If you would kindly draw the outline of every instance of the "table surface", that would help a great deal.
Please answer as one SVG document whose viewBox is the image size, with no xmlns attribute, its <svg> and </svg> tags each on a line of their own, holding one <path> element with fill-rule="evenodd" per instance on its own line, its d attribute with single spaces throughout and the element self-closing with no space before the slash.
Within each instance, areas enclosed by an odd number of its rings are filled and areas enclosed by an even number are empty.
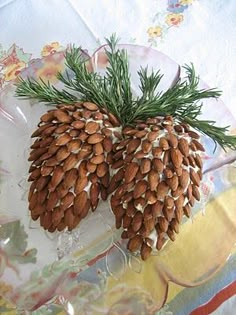
<svg viewBox="0 0 236 315">
<path fill-rule="evenodd" d="M 29 63 L 31 59 L 43 57 L 65 49 L 69 43 L 74 43 L 87 50 L 90 54 L 104 42 L 104 38 L 115 32 L 121 38 L 120 43 L 131 43 L 153 47 L 164 53 L 181 65 L 193 62 L 200 77 L 212 87 L 216 86 L 223 91 L 222 100 L 236 118 L 236 78 L 235 74 L 236 56 L 236 2 L 232 0 L 225 1 L 195 0 L 132 0 L 128 1 L 106 0 L 93 1 L 71 0 L 50 1 L 40 0 L 36 1 L 24 0 L 0 0 L 0 89 L 10 83 Z M 235 250 L 227 263 L 211 280 L 199 287 L 191 289 L 170 285 L 170 294 L 166 304 L 158 314 L 178 315 L 191 314 L 234 314 L 236 307 L 236 255 Z M 0 314 L 15 314 L 14 310 L 4 308 L 4 300 L 0 300 Z"/>
</svg>

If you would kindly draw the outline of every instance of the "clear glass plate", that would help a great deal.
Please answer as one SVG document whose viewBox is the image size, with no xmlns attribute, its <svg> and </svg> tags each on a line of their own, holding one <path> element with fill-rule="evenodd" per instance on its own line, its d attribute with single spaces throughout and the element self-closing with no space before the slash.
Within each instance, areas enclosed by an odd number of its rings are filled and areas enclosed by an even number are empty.
<svg viewBox="0 0 236 315">
<path fill-rule="evenodd" d="M 114 227 L 114 219 L 107 202 L 102 202 L 96 211 L 88 216 L 75 231 L 50 234 L 43 231 L 38 223 L 31 220 L 28 212 L 27 193 L 29 186 L 27 175 L 29 165 L 27 161 L 31 142 L 30 135 L 36 128 L 39 118 L 48 108 L 43 104 L 19 100 L 14 97 L 15 87 L 12 82 L 0 91 L 0 144 L 1 148 L 0 159 L 1 163 L 0 174 L 0 274 L 2 283 L 10 288 L 3 295 L 20 311 L 25 310 L 40 314 L 57 307 L 65 309 L 69 314 L 123 314 L 129 310 L 136 314 L 151 314 L 162 306 L 167 297 L 169 280 L 184 287 L 197 286 L 207 281 L 224 265 L 233 249 L 236 236 L 236 214 L 234 201 L 235 189 L 235 163 L 236 155 L 232 152 L 224 153 L 219 147 L 213 155 L 214 145 L 210 139 L 204 137 L 203 141 L 207 149 L 206 153 L 203 157 L 205 170 L 204 179 L 202 183 L 202 201 L 194 208 L 192 220 L 188 220 L 183 224 L 175 242 L 169 242 L 161 252 L 156 253 L 144 264 L 138 257 L 128 253 L 118 231 Z M 172 60 L 163 54 L 151 48 L 133 45 L 121 45 L 127 50 L 130 64 L 133 94 L 139 95 L 137 75 L 139 67 L 148 65 L 149 69 L 160 70 L 164 76 L 159 90 L 167 90 L 180 77 L 180 67 Z M 55 76 L 58 70 L 64 71 L 64 57 L 61 51 L 45 58 L 32 60 L 30 66 L 21 73 L 23 77 L 42 78 L 58 84 Z M 217 120 L 219 125 L 232 125 L 235 129 L 236 123 L 224 103 L 212 99 L 204 103 L 203 117 Z M 103 73 L 107 65 L 104 47 L 100 47 L 90 59 L 84 52 L 89 69 Z M 200 82 L 201 87 L 207 87 L 204 83 Z"/>
</svg>

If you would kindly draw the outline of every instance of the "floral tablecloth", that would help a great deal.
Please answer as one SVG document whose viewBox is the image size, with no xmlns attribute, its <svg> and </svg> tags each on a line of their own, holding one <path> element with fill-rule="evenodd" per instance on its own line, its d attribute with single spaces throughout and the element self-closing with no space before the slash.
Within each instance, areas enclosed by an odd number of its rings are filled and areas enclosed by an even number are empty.
<svg viewBox="0 0 236 315">
<path fill-rule="evenodd" d="M 36 76 L 53 82 L 57 72 L 61 70 L 61 64 L 53 61 L 54 56 L 61 56 L 68 44 L 73 43 L 79 45 L 90 54 L 104 42 L 104 37 L 109 37 L 111 33 L 116 32 L 121 39 L 121 43 L 131 43 L 153 47 L 164 53 L 180 64 L 193 62 L 202 79 L 211 86 L 217 86 L 223 91 L 222 100 L 236 118 L 236 80 L 234 72 L 236 63 L 236 3 L 232 0 L 227 1 L 193 0 L 149 0 L 145 1 L 135 0 L 128 1 L 102 0 L 98 1 L 66 0 L 35 1 L 23 0 L 0 0 L 0 88 L 2 89 L 10 83 L 26 68 L 33 65 L 34 72 Z M 236 253 L 234 249 L 224 266 L 207 282 L 194 288 L 185 288 L 170 282 L 168 298 L 165 305 L 157 314 L 181 315 L 190 314 L 234 314 L 236 309 Z M 35 311 L 32 314 L 67 314 L 56 299 L 50 307 Z M 226 207 L 235 209 L 235 191 L 233 188 L 219 197 Z M 0 314 L 17 314 L 16 307 L 0 297 Z M 11 290 L 10 285 L 0 279 L 0 294 L 4 297 L 6 292 Z M 236 174 L 233 165 L 229 175 L 232 185 L 236 184 Z M 213 211 L 216 205 L 212 204 L 208 210 L 214 221 Z M 22 255 L 30 257 L 33 261 L 34 253 L 27 254 L 25 247 Z M 0 277 L 1 275 L 1 262 L 4 258 L 0 247 Z M 110 279 L 109 285 L 115 296 L 114 284 Z M 68 281 L 76 275 L 70 272 L 69 278 L 62 281 Z M 87 272 L 94 273 L 96 268 L 92 267 Z M 204 247 L 205 235 L 203 230 L 202 245 Z M 0 224 L 4 224 L 4 218 L 0 218 Z M 221 226 L 221 222 L 216 220 L 216 225 Z M 199 270 L 204 262 L 199 262 Z M 138 302 L 130 298 L 130 303 Z M 48 277 L 50 272 L 44 269 Z M 137 277 L 134 281 L 143 281 Z M 103 274 L 98 275 L 103 280 Z M 21 234 L 22 240 L 26 236 Z M 132 282 L 132 278 L 126 280 Z M 222 240 L 222 251 L 224 246 Z M 58 270 L 63 267 L 58 266 Z"/>
</svg>

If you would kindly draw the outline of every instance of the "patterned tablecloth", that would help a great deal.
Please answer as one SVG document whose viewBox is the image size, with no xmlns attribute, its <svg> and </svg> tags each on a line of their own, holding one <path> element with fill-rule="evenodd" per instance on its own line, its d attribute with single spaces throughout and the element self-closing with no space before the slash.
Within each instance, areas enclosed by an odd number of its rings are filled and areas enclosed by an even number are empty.
<svg viewBox="0 0 236 315">
<path fill-rule="evenodd" d="M 97 48 L 104 43 L 104 37 L 109 37 L 111 33 L 116 32 L 121 39 L 121 43 L 132 43 L 153 47 L 164 53 L 181 65 L 186 63 L 193 62 L 202 79 L 211 86 L 216 86 L 223 91 L 222 100 L 236 118 L 236 79 L 235 75 L 236 55 L 236 2 L 232 0 L 225 1 L 219 0 L 214 1 L 206 0 L 132 0 L 128 1 L 122 0 L 89 0 L 85 1 L 79 0 L 37 0 L 0 0 L 0 88 L 7 86 L 21 71 L 34 63 L 37 76 L 52 80 L 59 68 L 52 62 L 39 63 L 42 57 L 52 57 L 55 53 L 64 51 L 69 43 L 80 45 L 91 54 Z M 215 275 L 212 279 L 201 285 L 194 288 L 186 288 L 170 283 L 168 297 L 165 306 L 155 314 L 181 315 L 190 314 L 194 315 L 213 314 L 232 315 L 236 313 L 236 253 L 234 249 L 226 264 Z M 0 314 L 17 314 L 14 305 L 9 304 L 5 299 L 0 298 Z M 230 207 L 235 207 L 235 191 L 225 191 L 221 201 Z M 56 302 L 51 308 L 43 309 L 41 313 L 35 310 L 32 314 L 65 314 Z M 0 295 L 10 289 L 8 284 L 0 279 Z M 236 181 L 235 170 L 232 167 L 231 183 L 235 185 Z M 0 250 L 0 277 L 2 259 Z M 211 110 L 217 111 L 217 107 Z M 224 246 L 222 241 L 222 251 Z"/>
</svg>

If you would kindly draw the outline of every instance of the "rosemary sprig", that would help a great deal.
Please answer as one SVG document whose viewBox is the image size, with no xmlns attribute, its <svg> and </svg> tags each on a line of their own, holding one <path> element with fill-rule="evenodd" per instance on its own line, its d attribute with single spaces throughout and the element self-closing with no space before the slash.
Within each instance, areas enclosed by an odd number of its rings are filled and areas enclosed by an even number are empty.
<svg viewBox="0 0 236 315">
<path fill-rule="evenodd" d="M 141 68 L 138 72 L 140 83 L 141 97 L 134 99 L 132 95 L 127 53 L 121 49 L 117 49 L 117 40 L 114 34 L 110 39 L 107 39 L 108 49 L 105 49 L 109 65 L 104 76 L 89 71 L 83 58 L 80 48 L 73 47 L 65 53 L 66 65 L 68 69 L 65 74 L 59 73 L 57 78 L 65 85 L 66 89 L 59 90 L 50 84 L 41 80 L 37 81 L 30 79 L 25 80 L 20 78 L 17 84 L 16 95 L 22 98 L 31 98 L 51 104 L 58 104 L 63 103 L 70 104 L 79 101 L 88 101 L 96 103 L 101 108 L 105 108 L 116 116 L 123 126 L 135 124 L 135 120 L 164 115 L 172 115 L 180 121 L 184 121 L 196 129 L 212 138 L 214 142 L 224 148 L 236 149 L 236 136 L 231 136 L 226 134 L 229 127 L 219 127 L 215 126 L 215 121 L 197 119 L 201 113 L 202 104 L 199 101 L 209 98 L 218 98 L 222 92 L 216 89 L 199 89 L 199 78 L 196 74 L 193 65 L 188 66 L 184 66 L 186 73 L 186 78 L 180 79 L 170 88 L 167 91 L 159 93 L 156 90 L 162 78 L 161 73 L 152 71 L 148 74 L 148 68 Z M 76 95 L 71 94 L 68 90 L 73 90 Z"/>
<path fill-rule="evenodd" d="M 78 101 L 78 98 L 67 91 L 63 89 L 59 90 L 53 86 L 48 82 L 48 83 L 44 82 L 41 78 L 39 82 L 35 80 L 27 78 L 26 80 L 23 79 L 19 77 L 18 80 L 17 86 L 16 93 L 17 96 L 22 98 L 23 99 L 35 99 L 39 101 L 40 102 L 45 102 L 49 104 L 49 105 L 62 104 L 62 103 L 69 104 L 74 103 Z"/>
</svg>

